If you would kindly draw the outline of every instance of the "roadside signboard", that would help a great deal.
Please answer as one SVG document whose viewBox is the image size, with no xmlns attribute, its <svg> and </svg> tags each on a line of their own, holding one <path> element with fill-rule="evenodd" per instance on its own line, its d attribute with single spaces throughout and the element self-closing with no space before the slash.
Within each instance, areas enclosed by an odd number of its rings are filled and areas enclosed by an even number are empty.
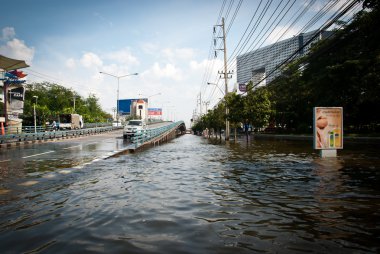
<svg viewBox="0 0 380 254">
<path fill-rule="evenodd" d="M 314 133 L 314 149 L 327 149 L 343 149 L 343 107 L 314 107 L 314 119 L 313 123 Z"/>
<path fill-rule="evenodd" d="M 239 84 L 239 91 L 242 92 L 246 92 L 246 84 Z"/>
<path fill-rule="evenodd" d="M 162 109 L 160 108 L 148 108 L 148 114 L 149 116 L 153 116 L 162 115 Z"/>
</svg>

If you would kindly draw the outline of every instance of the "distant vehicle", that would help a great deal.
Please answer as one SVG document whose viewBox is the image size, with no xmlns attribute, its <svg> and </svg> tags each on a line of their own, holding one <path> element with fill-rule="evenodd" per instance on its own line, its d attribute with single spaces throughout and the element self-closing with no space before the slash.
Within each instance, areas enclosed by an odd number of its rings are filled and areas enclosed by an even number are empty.
<svg viewBox="0 0 380 254">
<path fill-rule="evenodd" d="M 63 114 L 59 115 L 59 129 L 79 129 L 83 128 L 84 122 L 83 123 L 83 118 L 81 115 L 77 114 Z"/>
<path fill-rule="evenodd" d="M 118 127 L 122 126 L 122 123 L 117 121 L 113 121 L 112 124 L 113 127 Z"/>
<path fill-rule="evenodd" d="M 143 120 L 138 119 L 136 120 L 130 120 L 125 126 L 123 132 L 123 137 L 126 139 L 135 135 L 137 133 L 135 132 L 146 130 L 147 126 L 145 121 Z"/>
</svg>

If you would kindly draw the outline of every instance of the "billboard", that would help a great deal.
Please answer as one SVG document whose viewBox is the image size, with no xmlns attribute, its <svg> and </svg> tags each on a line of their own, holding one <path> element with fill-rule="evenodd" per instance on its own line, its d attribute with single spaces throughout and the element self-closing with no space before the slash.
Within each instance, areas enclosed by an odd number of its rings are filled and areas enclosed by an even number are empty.
<svg viewBox="0 0 380 254">
<path fill-rule="evenodd" d="M 9 125 L 13 125 L 18 124 L 22 122 L 22 119 L 19 118 L 19 115 L 23 114 L 24 104 L 25 92 L 25 88 L 22 86 L 15 86 L 17 87 L 13 87 L 9 88 L 8 92 L 7 109 L 7 115 L 9 122 L 10 120 Z"/>
<path fill-rule="evenodd" d="M 343 149 L 343 107 L 314 107 L 314 119 L 313 123 L 314 135 L 314 149 Z"/>
<path fill-rule="evenodd" d="M 141 99 L 147 102 L 148 102 L 148 99 L 146 98 L 137 98 L 135 99 L 122 99 L 118 100 L 119 112 L 119 114 L 124 115 L 131 115 L 131 109 L 133 112 L 132 105 L 133 107 L 133 102 Z"/>
<path fill-rule="evenodd" d="M 148 115 L 151 116 L 161 116 L 162 114 L 162 109 L 160 108 L 148 108 Z"/>
</svg>

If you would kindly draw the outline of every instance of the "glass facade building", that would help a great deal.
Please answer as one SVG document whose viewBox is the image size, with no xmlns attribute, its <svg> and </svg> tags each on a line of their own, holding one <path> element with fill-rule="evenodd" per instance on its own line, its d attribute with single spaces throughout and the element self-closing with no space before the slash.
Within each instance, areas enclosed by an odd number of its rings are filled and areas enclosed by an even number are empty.
<svg viewBox="0 0 380 254">
<path fill-rule="evenodd" d="M 296 58 L 307 54 L 313 44 L 318 41 L 331 35 L 332 31 L 326 31 L 322 32 L 309 44 L 303 48 L 302 47 L 307 42 L 319 31 L 315 30 L 307 33 L 303 33 L 297 36 L 277 42 L 259 49 L 237 56 L 237 84 L 245 84 L 252 80 L 254 85 L 262 86 L 268 84 L 282 73 L 277 67 L 281 64 L 299 49 L 302 48 L 295 57 Z"/>
</svg>

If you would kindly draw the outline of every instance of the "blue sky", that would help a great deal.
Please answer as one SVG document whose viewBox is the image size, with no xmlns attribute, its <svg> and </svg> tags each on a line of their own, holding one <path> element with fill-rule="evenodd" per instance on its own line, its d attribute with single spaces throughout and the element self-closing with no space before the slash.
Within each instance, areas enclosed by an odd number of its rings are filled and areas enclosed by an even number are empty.
<svg viewBox="0 0 380 254">
<path fill-rule="evenodd" d="M 154 0 L 130 1 L 100 0 L 64 1 L 20 0 L 16 3 L 11 1 L 2 1 L 1 7 L 2 11 L 0 22 L 0 54 L 19 59 L 25 59 L 30 66 L 24 71 L 28 73 L 28 82 L 44 80 L 57 83 L 73 89 L 86 97 L 90 94 L 95 94 L 104 110 L 111 112 L 116 103 L 117 79 L 100 74 L 99 71 L 120 75 L 138 72 L 139 76 L 133 76 L 120 79 L 120 98 L 128 98 L 147 97 L 161 92 L 162 94 L 150 97 L 150 107 L 163 107 L 165 116 L 184 121 L 188 124 L 196 105 L 198 93 L 202 92 L 202 100 L 210 101 L 209 107 L 213 106 L 222 95 L 205 85 L 206 81 L 217 82 L 217 71 L 222 69 L 222 53 L 215 59 L 209 57 L 212 35 L 212 29 L 220 14 L 226 17 L 226 27 L 232 25 L 227 36 L 227 52 L 232 53 L 243 34 L 255 10 L 259 8 L 259 0 L 242 1 L 233 23 L 231 18 L 241 1 L 205 0 Z M 289 11 L 283 22 L 274 29 L 285 27 L 285 21 L 290 20 L 303 6 L 310 4 L 308 12 L 284 34 L 284 38 L 296 35 L 300 28 L 329 1 L 298 0 L 289 6 Z M 275 0 L 262 20 L 261 24 L 269 23 L 271 15 L 282 1 Z M 308 30 L 318 28 L 330 15 L 326 16 Z M 267 45 L 277 39 L 270 35 L 261 45 Z M 337 5 L 329 11 L 331 13 L 347 1 L 338 1 Z M 235 76 L 229 83 L 230 90 L 234 85 Z M 230 69 L 235 68 L 232 62 Z"/>
</svg>

